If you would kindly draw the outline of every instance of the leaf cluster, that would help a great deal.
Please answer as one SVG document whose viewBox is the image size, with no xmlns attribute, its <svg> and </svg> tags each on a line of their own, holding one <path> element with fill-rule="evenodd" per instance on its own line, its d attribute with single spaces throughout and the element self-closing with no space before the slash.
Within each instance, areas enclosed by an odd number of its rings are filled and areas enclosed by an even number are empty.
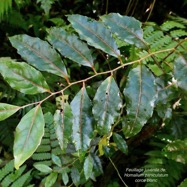
<svg viewBox="0 0 187 187">
<path fill-rule="evenodd" d="M 48 34 L 44 40 L 24 34 L 8 37 L 11 43 L 21 57 L 21 61 L 6 57 L 0 58 L 0 71 L 3 81 L 15 92 L 12 96 L 6 96 L 6 92 L 9 93 L 8 88 L 2 95 L 3 100 L 0 104 L 0 119 L 3 123 L 10 119 L 18 119 L 15 129 L 13 148 L 14 165 L 16 172 L 21 173 L 17 177 L 21 176 L 27 165 L 25 174 L 29 179 L 25 177 L 22 184 L 26 185 L 35 179 L 46 186 L 61 185 L 88 185 L 92 186 L 99 181 L 97 177 L 106 172 L 105 168 L 110 168 L 111 163 L 119 178 L 121 184 L 127 186 L 123 179 L 119 170 L 120 163 L 127 168 L 127 163 L 122 162 L 123 157 L 131 158 L 136 148 L 142 154 L 147 156 L 142 164 L 133 166 L 143 168 L 165 168 L 168 174 L 170 169 L 174 164 L 178 169 L 178 177 L 169 181 L 169 177 L 164 184 L 161 179 L 157 179 L 164 185 L 174 185 L 182 179 L 183 167 L 186 163 L 186 138 L 184 125 L 186 121 L 187 65 L 186 45 L 186 25 L 173 21 L 166 22 L 160 26 L 150 22 L 142 27 L 142 23 L 132 17 L 125 16 L 115 13 L 100 16 L 98 21 L 85 16 L 74 14 L 67 17 L 70 25 L 63 27 L 53 27 L 48 30 Z M 100 183 L 107 185 L 112 175 L 109 171 L 109 175 L 104 176 Z M 159 144 L 155 136 L 160 136 L 161 141 L 165 141 L 165 145 L 157 146 L 155 152 L 153 146 Z M 153 151 L 141 150 L 142 143 L 147 140 L 145 144 Z M 5 165 L 2 170 L 4 181 L 7 174 Z M 9 184 L 1 183 L 5 186 L 15 185 L 17 178 Z M 166 130 L 172 137 L 162 137 Z M 102 162 L 111 162 L 105 166 Z M 21 99 L 16 105 L 16 98 Z M 21 96 L 27 97 L 22 101 Z M 145 185 L 150 186 L 149 181 Z"/>
</svg>

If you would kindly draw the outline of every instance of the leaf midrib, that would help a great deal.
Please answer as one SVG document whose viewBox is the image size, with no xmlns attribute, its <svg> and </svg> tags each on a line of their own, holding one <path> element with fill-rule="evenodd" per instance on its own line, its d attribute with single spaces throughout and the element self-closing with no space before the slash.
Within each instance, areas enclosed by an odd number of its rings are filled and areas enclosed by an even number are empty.
<svg viewBox="0 0 187 187">
<path fill-rule="evenodd" d="M 135 38 L 137 38 L 140 42 L 141 40 L 141 44 L 142 43 L 146 46 L 148 45 L 136 34 L 130 30 L 127 26 L 123 25 L 122 25 L 114 20 L 115 19 L 109 18 L 107 19 L 112 20 L 110 21 L 121 27 L 128 32 L 135 36 Z"/>
<path fill-rule="evenodd" d="M 93 64 L 83 55 L 82 54 L 82 53 L 75 48 L 73 47 L 75 46 L 71 45 L 70 44 L 67 40 L 67 39 L 62 38 L 59 34 L 58 36 L 62 42 L 64 42 L 66 44 L 72 49 L 79 55 L 88 63 L 90 67 L 93 67 Z"/>
<path fill-rule="evenodd" d="M 81 22 L 76 21 L 78 20 L 73 20 L 76 22 L 88 31 L 92 33 L 94 35 L 101 41 L 103 42 L 101 43 L 104 43 L 109 49 L 110 47 L 110 49 L 113 53 L 117 55 L 117 57 L 121 55 L 119 54 L 109 45 L 99 36 L 90 29 L 86 27 L 82 24 L 81 23 Z M 92 23 L 94 23 L 93 21 Z"/>
<path fill-rule="evenodd" d="M 46 61 L 53 66 L 56 70 L 61 72 L 62 73 L 64 77 L 66 77 L 68 76 L 64 73 L 66 72 L 64 72 L 49 59 L 44 56 L 29 45 L 23 41 L 21 41 L 17 39 L 17 41 L 23 45 L 27 48 L 34 52 L 35 54 L 45 61 Z"/>
</svg>

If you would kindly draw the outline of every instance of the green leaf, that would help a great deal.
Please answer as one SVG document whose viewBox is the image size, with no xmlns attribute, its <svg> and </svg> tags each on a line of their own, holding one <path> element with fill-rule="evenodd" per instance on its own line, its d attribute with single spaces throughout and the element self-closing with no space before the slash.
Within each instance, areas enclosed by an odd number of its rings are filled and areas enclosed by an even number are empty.
<svg viewBox="0 0 187 187">
<path fill-rule="evenodd" d="M 127 115 L 125 119 L 125 124 L 123 130 L 126 137 L 127 138 L 128 138 L 137 134 L 142 128 L 147 121 L 152 115 L 156 97 L 157 96 L 156 87 L 154 83 L 155 79 L 151 72 L 144 66 L 142 65 L 138 65 L 138 66 L 134 68 L 129 72 L 128 79 L 124 93 L 126 100 Z"/>
<path fill-rule="evenodd" d="M 23 62 L 17 62 L 9 58 L 0 58 L 0 72 L 4 78 L 12 88 L 26 94 L 33 94 L 46 92 L 50 92 L 49 88 L 44 78 L 41 73 L 32 67 L 27 64 Z"/>
<path fill-rule="evenodd" d="M 66 69 L 64 64 L 60 56 L 47 42 L 42 40 L 38 38 L 31 37 L 27 35 L 17 35 L 9 38 L 11 43 L 18 51 L 18 52 L 22 57 L 24 59 L 29 63 L 34 66 L 41 71 L 46 71 L 53 74 L 63 77 L 68 80 L 68 77 Z"/>
<path fill-rule="evenodd" d="M 175 141 L 174 141 L 171 143 L 170 143 L 164 147 L 163 152 L 165 156 L 169 159 L 176 160 L 174 161 L 179 162 L 185 164 L 187 163 L 187 139 L 183 140 L 179 140 L 179 139 Z"/>
<path fill-rule="evenodd" d="M 99 176 L 99 175 L 103 174 L 103 170 L 101 161 L 100 157 L 94 154 L 90 155 L 92 156 L 93 164 L 93 169 L 94 167 L 93 171 L 95 174 L 95 176 Z"/>
<path fill-rule="evenodd" d="M 73 115 L 71 109 L 71 108 L 68 103 L 64 102 L 63 101 L 61 108 L 62 106 L 61 112 L 60 110 L 56 110 L 54 117 L 54 124 L 57 137 L 60 147 L 64 152 L 67 147 L 67 145 L 71 138 L 72 134 L 73 119 Z"/>
<path fill-rule="evenodd" d="M 81 38 L 82 39 L 86 41 L 87 41 L 88 44 L 96 48 L 100 49 L 105 52 L 115 57 L 119 57 L 120 56 L 120 52 L 117 47 L 116 43 L 109 30 L 101 22 L 97 21 L 94 20 L 85 16 L 79 15 L 73 14 L 75 15 L 70 15 L 69 14 L 68 19 L 71 23 L 73 27 L 78 33 Z"/>
<path fill-rule="evenodd" d="M 92 173 L 93 167 L 93 163 L 92 159 L 90 155 L 88 155 L 85 160 L 84 163 L 83 170 L 84 168 L 84 174 L 87 181 L 90 177 Z"/>
<path fill-rule="evenodd" d="M 56 1 L 54 0 L 37 0 L 37 3 L 41 3 L 41 7 L 45 12 L 46 15 L 49 15 L 49 12 L 53 3 Z"/>
<path fill-rule="evenodd" d="M 80 182 L 80 174 L 77 168 L 72 168 L 71 172 L 71 176 L 72 180 L 76 187 L 77 186 L 78 186 Z"/>
<path fill-rule="evenodd" d="M 45 186 L 46 187 L 52 187 L 55 182 L 56 182 L 58 175 L 59 174 L 55 172 L 51 172 L 53 173 L 50 173 L 50 175 L 46 177 Z"/>
<path fill-rule="evenodd" d="M 91 110 L 92 104 L 89 97 L 88 96 L 85 87 L 83 87 L 76 95 L 72 101 L 71 104 L 72 112 L 74 116 L 73 131 L 73 141 L 77 150 L 85 151 L 89 148 L 90 142 L 92 138 L 93 134 L 92 119 L 92 115 Z"/>
<path fill-rule="evenodd" d="M 35 163 L 34 166 L 36 169 L 44 173 L 50 173 L 52 170 L 49 166 L 45 165 L 46 164 Z"/>
<path fill-rule="evenodd" d="M 69 178 L 67 173 L 66 170 L 64 170 L 60 173 L 62 173 L 62 179 L 64 184 L 67 185 L 69 181 Z"/>
<path fill-rule="evenodd" d="M 187 185 L 187 178 L 183 180 L 178 187 L 186 187 Z"/>
<path fill-rule="evenodd" d="M 86 44 L 84 43 L 80 40 L 78 38 L 75 34 L 70 34 L 67 32 L 62 28 L 53 28 L 49 30 L 49 34 L 47 38 L 50 43 L 64 56 L 76 62 L 85 66 L 93 67 L 93 59 L 90 51 Z"/>
<path fill-rule="evenodd" d="M 185 55 L 181 55 L 175 60 L 174 67 L 174 76 L 177 81 L 177 83 L 178 87 L 182 89 L 186 92 L 187 92 L 187 75 L 186 77 L 187 73 L 187 54 L 183 54 Z"/>
<path fill-rule="evenodd" d="M 0 103 L 0 121 L 1 121 L 9 117 L 18 111 L 20 108 L 19 106 L 12 105 L 4 103 Z"/>
<path fill-rule="evenodd" d="M 123 153 L 128 154 L 128 147 L 126 143 L 126 142 L 122 136 L 116 133 L 113 133 L 113 137 L 114 141 L 116 144 L 119 150 L 121 150 Z"/>
<path fill-rule="evenodd" d="M 53 154 L 52 155 L 52 160 L 54 163 L 55 164 L 60 167 L 62 167 L 62 163 L 60 158 L 57 156 Z"/>
<path fill-rule="evenodd" d="M 103 135 L 109 133 L 111 129 L 111 125 L 114 123 L 116 118 L 120 115 L 119 111 L 122 106 L 122 101 L 120 97 L 120 92 L 118 87 L 113 77 L 111 76 L 105 80 L 103 81 L 97 90 L 96 94 L 94 98 L 94 102 L 93 111 L 94 116 L 97 122 L 97 127 L 99 134 Z"/>
<path fill-rule="evenodd" d="M 103 20 L 105 24 L 111 29 L 112 33 L 116 34 L 119 38 L 120 39 L 130 44 L 133 44 L 140 48 L 147 48 L 148 46 L 148 45 L 143 39 L 143 31 L 141 28 L 141 22 L 140 22 L 134 18 L 133 17 L 123 16 L 117 13 L 113 13 L 103 16 L 101 16 L 102 22 Z"/>
<path fill-rule="evenodd" d="M 40 105 L 38 105 L 27 113 L 21 120 L 20 122 L 16 128 L 14 146 L 13 151 L 14 149 L 15 167 L 16 169 L 20 169 L 19 168 L 35 151 L 40 144 L 41 142 L 41 140 L 44 134 L 44 126 L 45 124 L 43 114 Z"/>
</svg>

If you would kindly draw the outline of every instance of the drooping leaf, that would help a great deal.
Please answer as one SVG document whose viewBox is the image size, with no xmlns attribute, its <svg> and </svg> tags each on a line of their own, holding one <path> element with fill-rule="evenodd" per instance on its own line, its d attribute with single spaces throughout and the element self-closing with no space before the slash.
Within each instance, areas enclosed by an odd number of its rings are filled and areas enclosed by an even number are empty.
<svg viewBox="0 0 187 187">
<path fill-rule="evenodd" d="M 127 154 L 128 152 L 128 147 L 125 140 L 124 141 L 124 137 L 123 139 L 122 136 L 116 133 L 113 133 L 113 137 L 114 141 L 116 144 L 116 145 L 120 151 L 121 150 L 123 153 Z"/>
<path fill-rule="evenodd" d="M 52 172 L 52 169 L 48 166 L 44 164 L 36 163 L 35 162 L 34 166 L 36 169 L 44 173 L 48 173 Z"/>
<path fill-rule="evenodd" d="M 1 121 L 9 117 L 18 111 L 20 108 L 19 106 L 12 105 L 4 103 L 0 103 L 0 121 Z"/>
<path fill-rule="evenodd" d="M 109 30 L 109 29 L 106 28 L 102 22 L 96 21 L 92 19 L 85 16 L 79 15 L 73 14 L 75 15 L 70 15 L 69 14 L 68 19 L 71 23 L 73 27 L 78 33 L 81 38 L 82 39 L 86 41 L 87 41 L 88 44 L 96 48 L 100 49 L 105 52 L 115 57 L 119 57 L 120 55 L 120 53 L 117 47 L 116 43 Z"/>
<path fill-rule="evenodd" d="M 187 75 L 186 77 L 187 73 L 187 54 L 185 54 L 180 56 L 175 60 L 174 67 L 174 76 L 177 81 L 177 85 L 186 92 L 187 92 Z"/>
<path fill-rule="evenodd" d="M 179 140 L 174 141 L 171 143 L 170 143 L 164 147 L 163 152 L 165 156 L 169 159 L 175 160 L 177 162 L 182 162 L 180 163 L 186 164 L 187 162 L 187 139 L 183 140 L 181 140 L 177 139 Z"/>
<path fill-rule="evenodd" d="M 85 160 L 84 163 L 83 170 L 84 168 L 84 175 L 87 181 L 89 179 L 92 173 L 93 168 L 93 164 L 92 157 L 89 155 L 88 155 Z"/>
<path fill-rule="evenodd" d="M 46 71 L 53 74 L 63 77 L 68 80 L 68 77 L 66 69 L 64 64 L 60 56 L 47 42 L 42 40 L 38 38 L 31 37 L 27 35 L 23 34 L 25 35 L 17 35 L 9 38 L 12 45 L 16 48 L 18 52 L 22 57 L 24 59 L 29 63 L 34 66 L 41 71 Z"/>
<path fill-rule="evenodd" d="M 101 17 L 102 20 L 111 29 L 112 33 L 116 34 L 120 39 L 125 41 L 130 44 L 133 44 L 140 48 L 147 48 L 148 44 L 144 41 L 143 36 L 143 31 L 141 28 L 141 22 L 140 22 L 134 18 L 133 17 L 123 16 L 117 13 L 110 13 L 110 14 L 102 16 Z"/>
<path fill-rule="evenodd" d="M 71 108 L 67 102 L 63 102 L 61 112 L 60 110 L 56 110 L 54 117 L 54 121 L 55 129 L 58 141 L 59 141 L 59 144 L 62 150 L 63 150 L 64 152 L 67 147 L 67 145 L 71 138 L 72 133 L 73 117 L 72 111 Z"/>
<path fill-rule="evenodd" d="M 109 133 L 111 129 L 111 125 L 113 124 L 115 120 L 120 114 L 120 112 L 119 111 L 122 106 L 122 101 L 120 97 L 120 92 L 118 87 L 113 77 L 111 76 L 105 80 L 103 81 L 97 90 L 96 94 L 94 98 L 94 102 L 93 111 L 92 109 L 95 118 L 97 122 L 97 127 L 99 134 L 103 134 L 101 135 L 107 134 Z"/>
<path fill-rule="evenodd" d="M 126 99 L 127 105 L 126 104 L 127 111 L 127 115 L 125 119 L 125 124 L 123 130 L 126 137 L 127 138 L 136 135 L 142 128 L 147 121 L 152 115 L 155 101 L 157 93 L 156 91 L 156 87 L 154 83 L 155 78 L 152 74 L 146 67 L 142 65 L 138 65 L 138 66 L 134 68 L 129 72 L 128 79 L 124 93 Z"/>
<path fill-rule="evenodd" d="M 47 38 L 50 43 L 64 56 L 76 62 L 85 66 L 93 67 L 93 59 L 91 55 L 91 53 L 86 44 L 79 40 L 77 36 L 74 34 L 70 34 L 67 32 L 62 28 L 51 28 L 53 29 L 49 30 L 49 34 Z"/>
<path fill-rule="evenodd" d="M 52 160 L 54 163 L 55 164 L 60 167 L 62 167 L 62 163 L 60 158 L 57 156 L 53 154 L 52 155 Z"/>
<path fill-rule="evenodd" d="M 77 150 L 86 151 L 88 148 L 90 144 L 90 142 L 92 138 L 93 132 L 92 121 L 92 117 L 91 110 L 92 104 L 89 97 L 88 96 L 85 87 L 83 87 L 76 95 L 72 101 L 71 104 L 72 112 L 74 117 L 73 130 L 73 141 Z"/>
<path fill-rule="evenodd" d="M 76 187 L 77 186 L 78 186 L 80 182 L 80 174 L 77 168 L 72 168 L 71 171 L 71 176 L 72 180 Z"/>
<path fill-rule="evenodd" d="M 93 169 L 94 167 L 93 171 L 95 174 L 95 176 L 97 176 L 101 174 L 103 174 L 103 170 L 101 160 L 102 159 L 98 158 L 100 157 L 95 154 L 90 155 L 92 156 L 93 164 Z"/>
<path fill-rule="evenodd" d="M 16 169 L 20 169 L 19 168 L 35 151 L 40 144 L 41 142 L 41 140 L 44 134 L 44 124 L 45 126 L 44 117 L 40 105 L 38 105 L 27 113 L 21 120 L 17 127 L 16 128 L 14 145 L 13 150 L 14 150 L 15 166 Z"/>
<path fill-rule="evenodd" d="M 61 172 L 62 174 L 62 179 L 64 184 L 65 184 L 66 186 L 69 181 L 69 177 L 66 170 L 65 169 Z"/>
<path fill-rule="evenodd" d="M 3 77 L 13 89 L 15 89 L 23 93 L 28 94 L 33 94 L 46 92 L 50 92 L 49 88 L 44 78 L 41 73 L 29 65 L 23 62 L 17 62 L 9 58 L 0 58 L 0 73 L 1 73 Z"/>
<path fill-rule="evenodd" d="M 51 174 L 47 176 L 46 179 L 45 183 L 45 187 L 52 187 L 55 182 L 56 182 L 58 175 L 59 174 L 55 172 L 51 172 L 53 173 L 49 173 Z"/>
</svg>

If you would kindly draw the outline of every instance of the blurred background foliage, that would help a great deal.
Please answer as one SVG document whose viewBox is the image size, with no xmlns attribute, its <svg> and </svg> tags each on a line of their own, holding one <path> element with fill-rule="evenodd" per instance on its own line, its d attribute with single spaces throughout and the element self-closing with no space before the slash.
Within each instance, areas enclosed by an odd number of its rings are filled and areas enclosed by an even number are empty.
<svg viewBox="0 0 187 187">
<path fill-rule="evenodd" d="M 112 12 L 117 12 L 124 15 L 132 16 L 139 20 L 143 22 L 148 21 L 153 21 L 159 24 L 163 23 L 170 16 L 178 17 L 177 16 L 187 18 L 187 0 L 177 0 L 177 4 L 175 0 L 119 0 L 114 1 L 110 0 L 45 0 L 0 0 L 0 39 L 1 43 L 0 48 L 0 56 L 10 56 L 15 57 L 16 53 L 9 43 L 7 38 L 10 36 L 23 33 L 39 37 L 44 39 L 46 31 L 45 33 L 46 28 L 53 26 L 60 26 L 65 25 L 66 21 L 66 15 L 71 14 L 79 14 L 94 18 L 96 18 L 100 15 L 106 14 Z"/>
</svg>

